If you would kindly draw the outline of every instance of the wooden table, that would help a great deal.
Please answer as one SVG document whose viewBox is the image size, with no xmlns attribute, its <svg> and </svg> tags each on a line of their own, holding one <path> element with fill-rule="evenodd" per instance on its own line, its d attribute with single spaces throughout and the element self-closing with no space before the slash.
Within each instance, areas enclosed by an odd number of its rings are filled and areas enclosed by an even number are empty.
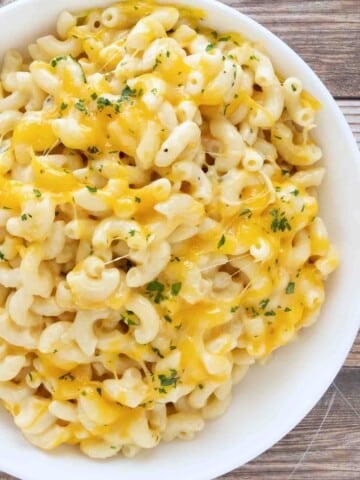
<svg viewBox="0 0 360 480">
<path fill-rule="evenodd" d="M 360 475 L 360 334 L 341 372 L 328 391 L 312 411 L 298 426 L 273 448 L 245 466 L 222 477 L 221 480 L 360 480 Z M 227 0 L 226 2 L 262 23 L 290 45 L 312 66 L 336 98 L 352 128 L 359 145 L 360 139 L 360 0 Z M 0 473 L 0 480 L 12 480 L 9 476 Z M 0 0 L 0 5 L 7 4 L 10 0 Z"/>
</svg>

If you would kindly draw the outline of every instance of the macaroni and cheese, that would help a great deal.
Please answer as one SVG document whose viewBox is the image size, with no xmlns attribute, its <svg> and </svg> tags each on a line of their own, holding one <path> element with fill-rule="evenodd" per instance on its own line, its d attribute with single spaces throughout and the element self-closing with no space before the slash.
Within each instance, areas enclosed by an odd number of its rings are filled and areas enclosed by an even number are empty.
<svg viewBox="0 0 360 480">
<path fill-rule="evenodd" d="M 14 50 L 5 54 L 0 77 L 0 399 L 26 438 L 37 447 L 50 450 L 62 444 L 77 444 L 87 456 L 106 459 L 121 452 L 127 456 L 176 438 L 190 439 L 204 427 L 204 421 L 222 414 L 230 403 L 232 386 L 241 380 L 253 363 L 265 361 L 275 349 L 295 339 L 300 329 L 315 322 L 324 299 L 324 281 L 337 265 L 337 256 L 318 211 L 316 193 L 325 169 L 316 165 L 323 155 L 310 134 L 316 122 L 317 101 L 304 91 L 299 78 L 279 78 L 264 50 L 236 33 L 219 33 L 204 26 L 204 12 L 188 8 L 137 2 L 123 2 L 104 9 L 95 9 L 74 14 L 64 11 L 57 21 L 57 35 L 44 36 L 29 46 L 29 58 Z"/>
</svg>

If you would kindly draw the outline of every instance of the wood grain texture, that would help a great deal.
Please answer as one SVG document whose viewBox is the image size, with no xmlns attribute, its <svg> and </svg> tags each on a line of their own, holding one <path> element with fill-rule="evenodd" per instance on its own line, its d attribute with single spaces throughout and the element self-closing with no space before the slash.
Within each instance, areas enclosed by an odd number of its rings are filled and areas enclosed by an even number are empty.
<svg viewBox="0 0 360 480">
<path fill-rule="evenodd" d="M 347 97 L 360 97 L 360 73 L 359 62 L 360 40 L 360 0 L 227 0 L 223 2 L 236 8 L 261 23 L 289 44 L 311 66 L 324 82 L 334 96 Z"/>
<path fill-rule="evenodd" d="M 343 368 L 328 391 L 311 412 L 299 425 L 274 447 L 250 463 L 218 479 L 219 480 L 360 480 L 360 333 Z M 329 88 L 333 95 L 338 97 L 338 104 L 346 116 L 360 148 L 360 0 L 228 0 L 223 2 L 234 6 L 244 13 L 248 14 L 278 35 L 297 51 L 314 69 Z M 0 480 L 14 480 L 10 476 L 0 473 Z M 1 6 L 13 0 L 0 0 Z M 174 474 L 174 480 L 183 480 L 178 478 Z"/>
</svg>

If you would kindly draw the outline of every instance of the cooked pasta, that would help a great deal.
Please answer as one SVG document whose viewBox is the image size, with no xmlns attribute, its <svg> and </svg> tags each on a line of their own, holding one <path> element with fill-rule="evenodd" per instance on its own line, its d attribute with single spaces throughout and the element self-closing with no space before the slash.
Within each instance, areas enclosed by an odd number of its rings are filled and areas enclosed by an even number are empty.
<svg viewBox="0 0 360 480">
<path fill-rule="evenodd" d="M 78 444 L 86 455 L 103 459 L 120 453 L 132 457 L 141 449 L 155 447 L 161 440 L 192 439 L 204 426 L 204 420 L 223 414 L 230 402 L 233 385 L 240 381 L 253 363 L 266 360 L 273 351 L 295 339 L 300 329 L 315 321 L 324 300 L 324 280 L 337 266 L 337 255 L 318 212 L 315 188 L 321 184 L 325 169 L 317 165 L 323 154 L 309 134 L 316 124 L 317 101 L 304 91 L 299 78 L 279 78 L 266 52 L 237 33 L 219 33 L 204 26 L 205 13 L 191 8 L 125 1 L 106 8 L 75 13 L 63 12 L 57 21 L 57 35 L 43 36 L 29 46 L 29 59 L 12 50 L 4 55 L 0 80 L 0 399 L 26 438 L 37 447 L 50 450 L 62 444 Z"/>
</svg>

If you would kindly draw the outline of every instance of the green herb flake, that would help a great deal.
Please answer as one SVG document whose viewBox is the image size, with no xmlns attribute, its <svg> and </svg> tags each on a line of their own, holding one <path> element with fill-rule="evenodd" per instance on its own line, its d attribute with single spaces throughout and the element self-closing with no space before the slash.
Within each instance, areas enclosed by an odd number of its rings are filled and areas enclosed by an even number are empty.
<svg viewBox="0 0 360 480">
<path fill-rule="evenodd" d="M 0 252 L 0 260 L 3 261 L 7 261 L 7 259 L 6 259 L 4 254 L 1 250 Z"/>
<path fill-rule="evenodd" d="M 68 104 L 63 102 L 62 102 L 60 106 L 60 110 L 63 111 L 67 109 L 68 108 Z"/>
<path fill-rule="evenodd" d="M 101 111 L 105 108 L 109 106 L 113 106 L 113 104 L 108 98 L 101 96 L 97 98 L 97 107 L 99 111 Z"/>
<path fill-rule="evenodd" d="M 243 210 L 239 215 L 240 216 L 248 216 L 246 217 L 251 218 L 252 214 L 251 210 L 247 208 Z"/>
<path fill-rule="evenodd" d="M 152 347 L 152 351 L 158 355 L 159 357 L 159 358 L 163 359 L 164 357 L 164 355 L 162 355 L 159 349 L 155 347 Z"/>
<path fill-rule="evenodd" d="M 293 294 L 295 290 L 295 283 L 293 282 L 289 282 L 286 288 L 285 293 L 288 294 Z"/>
<path fill-rule="evenodd" d="M 137 196 L 135 196 L 134 201 L 137 203 L 141 203 L 141 198 Z"/>
<path fill-rule="evenodd" d="M 74 375 L 70 373 L 67 373 L 59 377 L 60 380 L 74 381 L 75 379 Z"/>
<path fill-rule="evenodd" d="M 230 311 L 231 313 L 235 313 L 239 308 L 239 306 L 234 306 L 232 307 L 231 307 Z"/>
<path fill-rule="evenodd" d="M 292 311 L 291 308 L 287 307 L 284 309 L 284 313 L 285 311 L 287 313 Z"/>
<path fill-rule="evenodd" d="M 68 56 L 66 55 L 64 56 L 58 56 L 51 60 L 50 64 L 54 69 L 60 61 L 68 59 Z"/>
<path fill-rule="evenodd" d="M 129 231 L 129 235 L 132 237 L 134 237 L 137 232 L 136 230 L 132 229 Z"/>
<path fill-rule="evenodd" d="M 94 92 L 91 94 L 91 98 L 94 100 L 97 100 L 98 96 L 96 92 Z"/>
<path fill-rule="evenodd" d="M 96 390 L 99 396 L 102 396 L 102 389 L 99 387 L 97 387 Z"/>
<path fill-rule="evenodd" d="M 174 369 L 170 369 L 170 374 L 168 375 L 162 374 L 158 375 L 158 377 L 160 381 L 161 387 L 169 387 L 171 386 L 176 387 L 178 382 L 180 381 L 180 377 L 178 375 L 177 371 Z"/>
<path fill-rule="evenodd" d="M 270 210 L 270 214 L 273 218 L 271 225 L 271 229 L 273 232 L 282 231 L 280 232 L 285 232 L 286 230 L 291 231 L 291 226 L 288 220 L 285 215 L 285 211 L 280 214 L 278 209 Z"/>
<path fill-rule="evenodd" d="M 91 146 L 87 149 L 88 153 L 92 154 L 96 154 L 99 153 L 99 149 L 95 146 Z"/>
<path fill-rule="evenodd" d="M 260 301 L 259 305 L 261 309 L 265 310 L 270 300 L 269 299 L 269 298 L 265 299 L 262 299 L 264 300 Z"/>
<path fill-rule="evenodd" d="M 39 190 L 34 188 L 33 191 L 34 194 L 36 198 L 41 198 L 42 195 L 40 191 Z"/>
<path fill-rule="evenodd" d="M 133 311 L 127 310 L 126 312 L 126 316 L 125 314 L 121 314 L 120 318 L 126 325 L 131 326 L 137 326 L 140 324 Z"/>
<path fill-rule="evenodd" d="M 127 100 L 132 97 L 136 97 L 137 93 L 135 89 L 131 89 L 127 84 L 122 91 L 120 99 L 118 101 L 122 102 Z"/>
<path fill-rule="evenodd" d="M 166 298 L 163 293 L 165 288 L 163 284 L 160 282 L 156 280 L 153 281 L 147 284 L 146 289 L 146 290 L 148 294 L 151 298 L 154 298 L 154 302 L 158 304 L 159 303 Z"/>
<path fill-rule="evenodd" d="M 298 189 L 294 189 L 291 193 L 292 195 L 297 196 L 299 195 L 299 190 Z"/>
<path fill-rule="evenodd" d="M 248 58 L 250 58 L 250 60 L 257 61 L 259 61 L 259 58 L 254 55 L 252 55 Z"/>
<path fill-rule="evenodd" d="M 171 285 L 171 295 L 173 296 L 177 296 L 181 290 L 182 286 L 182 283 L 180 282 L 178 282 Z"/>
<path fill-rule="evenodd" d="M 223 234 L 218 242 L 217 247 L 219 249 L 225 244 L 226 240 L 226 238 L 224 234 Z"/>
<path fill-rule="evenodd" d="M 223 36 L 225 37 L 220 37 L 218 41 L 221 42 L 225 42 L 230 40 L 232 38 L 229 36 Z"/>
<path fill-rule="evenodd" d="M 78 110 L 83 113 L 87 113 L 87 110 L 85 106 L 85 101 L 83 99 L 79 99 L 74 105 L 74 107 Z"/>
<path fill-rule="evenodd" d="M 265 312 L 265 316 L 274 316 L 277 314 L 272 310 L 270 311 Z"/>
<path fill-rule="evenodd" d="M 297 86 L 293 83 L 292 82 L 291 87 L 293 92 L 296 92 L 297 90 Z"/>
<path fill-rule="evenodd" d="M 29 215 L 25 213 L 21 215 L 21 220 L 23 221 L 27 221 L 29 216 Z"/>
<path fill-rule="evenodd" d="M 164 315 L 164 318 L 166 322 L 171 323 L 172 323 L 172 318 L 168 315 Z"/>
<path fill-rule="evenodd" d="M 213 50 L 214 48 L 215 50 L 215 45 L 212 44 L 208 44 L 206 47 L 205 51 L 208 52 Z"/>
<path fill-rule="evenodd" d="M 97 187 L 88 186 L 88 184 L 86 187 L 89 192 L 93 194 L 97 192 Z"/>
</svg>

